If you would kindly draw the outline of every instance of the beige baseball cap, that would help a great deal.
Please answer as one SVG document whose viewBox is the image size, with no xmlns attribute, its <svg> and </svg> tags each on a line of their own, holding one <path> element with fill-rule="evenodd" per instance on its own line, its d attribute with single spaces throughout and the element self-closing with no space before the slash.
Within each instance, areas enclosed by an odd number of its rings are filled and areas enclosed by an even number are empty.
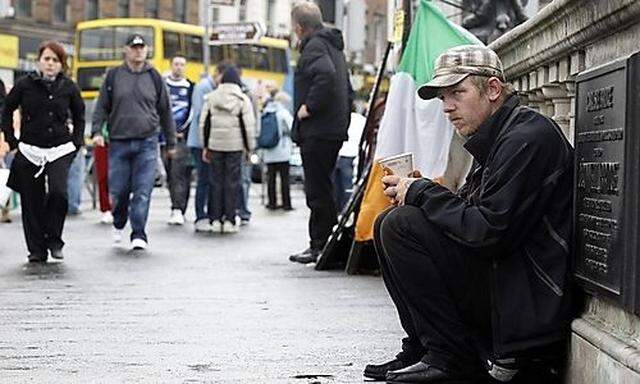
<svg viewBox="0 0 640 384">
<path fill-rule="evenodd" d="M 505 82 L 502 63 L 496 53 L 492 50 L 484 46 L 472 45 L 454 46 L 443 53 L 436 59 L 434 72 L 432 80 L 418 88 L 418 93 L 421 98 L 427 100 L 436 97 L 439 89 L 452 86 L 462 81 L 470 75 L 475 75 L 491 77 L 496 77 Z"/>
</svg>

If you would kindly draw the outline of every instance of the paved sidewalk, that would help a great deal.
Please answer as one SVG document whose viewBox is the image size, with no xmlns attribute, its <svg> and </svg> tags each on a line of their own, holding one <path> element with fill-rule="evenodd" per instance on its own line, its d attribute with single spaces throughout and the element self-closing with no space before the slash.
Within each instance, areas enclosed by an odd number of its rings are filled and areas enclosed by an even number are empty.
<svg viewBox="0 0 640 384">
<path fill-rule="evenodd" d="M 235 235 L 196 235 L 191 224 L 179 228 L 166 225 L 169 212 L 168 192 L 155 188 L 149 224 L 150 250 L 140 254 L 112 248 L 110 227 L 98 224 L 99 214 L 85 207 L 83 215 L 68 219 L 65 231 L 65 261 L 38 266 L 26 263 L 26 251 L 19 214 L 13 213 L 13 224 L 0 224 L 0 383 L 357 383 L 363 381 L 361 373 L 366 362 L 386 360 L 397 352 L 402 334 L 394 309 L 379 277 L 349 276 L 342 272 L 321 272 L 288 261 L 288 254 L 306 247 L 307 212 L 301 191 L 294 191 L 295 212 L 270 213 L 259 204 L 259 186 L 253 186 L 251 207 L 255 215 L 250 225 Z"/>
</svg>

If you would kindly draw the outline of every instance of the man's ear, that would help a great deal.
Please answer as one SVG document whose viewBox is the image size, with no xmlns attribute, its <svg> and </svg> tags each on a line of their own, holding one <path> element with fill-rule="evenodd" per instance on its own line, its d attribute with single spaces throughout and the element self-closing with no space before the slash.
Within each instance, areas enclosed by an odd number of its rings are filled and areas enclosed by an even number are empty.
<svg viewBox="0 0 640 384">
<path fill-rule="evenodd" d="M 487 82 L 487 88 L 486 92 L 488 97 L 491 102 L 497 101 L 502 95 L 504 91 L 504 88 L 502 84 L 501 80 L 496 77 L 491 77 Z"/>
</svg>

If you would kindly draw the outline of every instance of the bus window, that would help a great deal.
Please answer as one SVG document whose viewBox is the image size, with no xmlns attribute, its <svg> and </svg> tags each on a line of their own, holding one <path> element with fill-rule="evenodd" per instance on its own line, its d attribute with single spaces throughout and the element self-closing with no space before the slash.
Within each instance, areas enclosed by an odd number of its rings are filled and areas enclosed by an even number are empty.
<svg viewBox="0 0 640 384">
<path fill-rule="evenodd" d="M 77 84 L 81 91 L 98 91 L 100 88 L 104 80 L 107 67 L 93 67 L 91 68 L 79 68 L 77 72 Z"/>
<path fill-rule="evenodd" d="M 277 48 L 270 48 L 269 51 L 273 64 L 273 71 L 280 73 L 288 73 L 288 66 L 287 57 L 285 49 Z"/>
<path fill-rule="evenodd" d="M 241 68 L 246 69 L 253 69 L 252 51 L 252 47 L 248 45 L 233 45 L 232 48 L 236 55 L 235 60 L 235 64 Z"/>
<path fill-rule="evenodd" d="M 163 42 L 164 58 L 167 59 L 173 58 L 172 57 L 177 54 L 183 54 L 180 44 L 180 36 L 178 33 L 169 31 L 163 31 Z"/>
<path fill-rule="evenodd" d="M 185 35 L 185 42 L 186 54 L 185 52 L 186 59 L 198 62 L 202 62 L 203 59 L 202 54 L 202 37 L 193 35 Z"/>
<path fill-rule="evenodd" d="M 254 64 L 254 68 L 257 70 L 270 71 L 272 66 L 270 64 L 268 52 L 268 48 L 266 47 L 253 45 L 251 49 L 253 54 Z"/>
<path fill-rule="evenodd" d="M 78 59 L 81 61 L 122 60 L 122 50 L 128 36 L 134 33 L 142 34 L 149 47 L 149 58 L 153 57 L 153 50 L 154 44 L 153 33 L 153 29 L 149 27 L 138 27 L 121 26 L 117 27 L 103 27 L 84 30 L 80 32 L 80 42 L 79 46 Z"/>
<path fill-rule="evenodd" d="M 223 54 L 223 47 L 214 45 L 215 46 L 210 46 L 210 60 L 211 64 L 216 65 L 224 60 L 225 58 Z"/>
</svg>

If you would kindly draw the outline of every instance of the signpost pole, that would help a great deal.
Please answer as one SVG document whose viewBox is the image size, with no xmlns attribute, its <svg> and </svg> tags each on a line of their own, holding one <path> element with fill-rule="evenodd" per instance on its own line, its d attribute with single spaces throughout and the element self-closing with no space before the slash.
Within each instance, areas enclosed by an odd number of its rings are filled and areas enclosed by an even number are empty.
<svg viewBox="0 0 640 384">
<path fill-rule="evenodd" d="M 212 7 L 207 0 L 202 0 L 201 2 L 204 6 L 203 13 L 205 16 L 204 24 L 205 32 L 203 39 L 203 61 L 205 74 L 209 76 L 210 60 L 210 46 L 208 43 L 210 36 L 211 25 L 212 13 L 211 11 Z"/>
</svg>

